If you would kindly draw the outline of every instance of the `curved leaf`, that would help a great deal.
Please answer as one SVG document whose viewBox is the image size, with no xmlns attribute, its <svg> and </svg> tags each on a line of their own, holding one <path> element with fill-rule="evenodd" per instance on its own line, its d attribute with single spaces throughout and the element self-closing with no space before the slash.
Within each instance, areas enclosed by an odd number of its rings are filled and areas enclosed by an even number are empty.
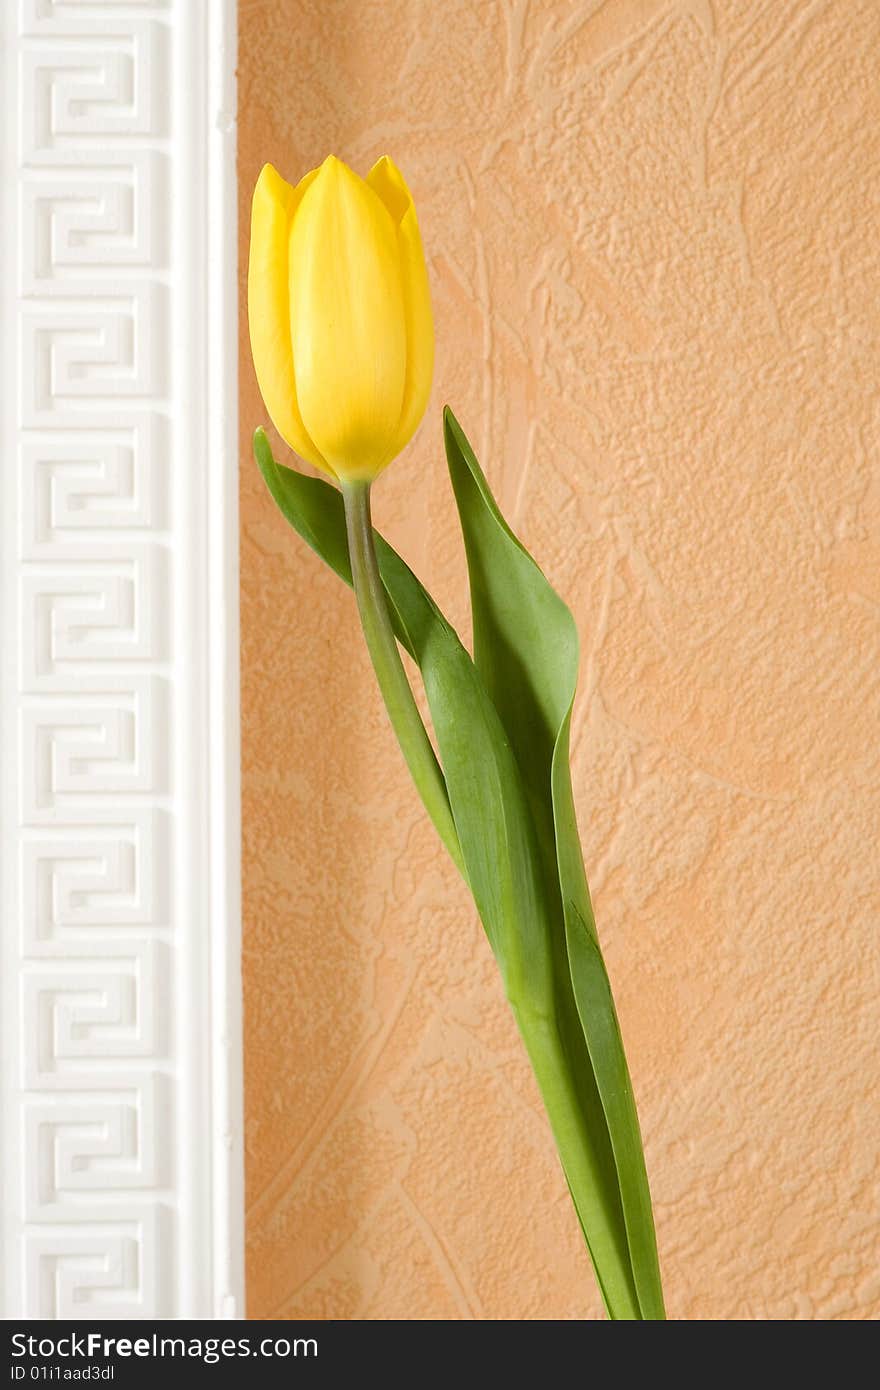
<svg viewBox="0 0 880 1390">
<path fill-rule="evenodd" d="M 546 913 L 533 830 L 517 765 L 495 709 L 487 697 L 472 662 L 455 633 L 407 565 L 379 534 L 374 532 L 380 569 L 390 602 L 395 631 L 421 670 L 472 892 L 509 991 L 518 994 L 524 977 L 536 1002 L 546 987 Z M 283 467 L 275 462 L 265 432 L 257 431 L 254 452 L 269 489 L 286 518 L 314 550 L 350 586 L 351 578 L 341 494 L 330 484 Z"/>
</svg>

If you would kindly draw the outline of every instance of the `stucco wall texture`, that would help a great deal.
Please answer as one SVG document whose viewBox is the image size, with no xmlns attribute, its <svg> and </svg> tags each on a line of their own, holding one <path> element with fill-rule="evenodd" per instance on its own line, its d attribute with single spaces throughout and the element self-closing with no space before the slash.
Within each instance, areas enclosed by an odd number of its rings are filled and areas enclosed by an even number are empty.
<svg viewBox="0 0 880 1390">
<path fill-rule="evenodd" d="M 250 190 L 266 158 L 295 180 L 332 150 L 363 171 L 385 150 L 402 166 L 417 199 L 434 293 L 438 348 L 433 402 L 416 441 L 376 487 L 376 517 L 463 631 L 468 630 L 465 566 L 441 445 L 439 407 L 450 401 L 473 440 L 503 508 L 576 613 L 584 645 L 572 760 L 586 859 L 640 1107 L 671 1317 L 682 1319 L 867 1319 L 880 1316 L 877 1068 L 880 886 L 880 527 L 877 187 L 880 174 L 880 7 L 875 0 L 395 0 L 241 0 L 240 105 L 241 255 L 246 265 Z M 250 431 L 266 418 L 250 364 L 243 313 L 241 359 L 245 942 L 249 1309 L 251 1318 L 600 1318 L 601 1309 L 545 1119 L 475 913 L 412 791 L 373 684 L 351 597 L 284 525 L 250 461 Z"/>
</svg>

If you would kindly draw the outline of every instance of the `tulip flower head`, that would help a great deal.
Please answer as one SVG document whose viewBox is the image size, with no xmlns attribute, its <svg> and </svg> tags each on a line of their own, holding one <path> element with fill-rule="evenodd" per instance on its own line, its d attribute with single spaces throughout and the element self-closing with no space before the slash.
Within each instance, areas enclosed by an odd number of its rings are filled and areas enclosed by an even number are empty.
<svg viewBox="0 0 880 1390">
<path fill-rule="evenodd" d="M 408 443 L 425 412 L 431 385 L 434 345 L 428 278 L 414 204 L 403 177 L 388 156 L 380 159 L 364 179 L 331 155 L 293 187 L 268 163 L 262 169 L 253 196 L 248 285 L 248 311 L 252 354 L 260 389 L 273 423 L 295 453 L 344 482 L 372 480 Z"/>
</svg>

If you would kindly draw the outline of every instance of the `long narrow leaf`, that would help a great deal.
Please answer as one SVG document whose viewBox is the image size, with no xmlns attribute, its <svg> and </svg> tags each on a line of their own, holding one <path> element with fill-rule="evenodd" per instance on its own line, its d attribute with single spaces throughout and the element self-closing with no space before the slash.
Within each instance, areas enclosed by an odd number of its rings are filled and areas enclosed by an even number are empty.
<svg viewBox="0 0 880 1390">
<path fill-rule="evenodd" d="M 471 584 L 475 662 L 510 739 L 523 774 L 543 853 L 546 874 L 554 877 L 561 908 L 556 949 L 560 1015 L 570 1029 L 575 1010 L 588 1055 L 582 1064 L 582 1100 L 600 1160 L 609 1204 L 618 1195 L 642 1316 L 663 1319 L 663 1302 L 649 1190 L 636 1109 L 616 1014 L 595 928 L 576 823 L 569 767 L 569 727 L 577 677 L 579 648 L 576 627 L 570 611 L 506 523 L 460 425 L 448 408 L 444 417 L 446 452 L 464 535 Z"/>
</svg>

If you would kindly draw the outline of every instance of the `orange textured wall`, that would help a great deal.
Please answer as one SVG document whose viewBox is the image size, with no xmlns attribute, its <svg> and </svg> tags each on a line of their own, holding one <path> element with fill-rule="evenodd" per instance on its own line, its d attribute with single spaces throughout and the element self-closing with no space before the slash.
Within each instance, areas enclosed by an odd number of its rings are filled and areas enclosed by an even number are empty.
<svg viewBox="0 0 880 1390">
<path fill-rule="evenodd" d="M 870 0 L 240 0 L 241 265 L 246 264 L 249 191 L 266 158 L 294 179 L 332 150 L 362 170 L 387 149 L 404 169 L 417 199 L 430 266 L 439 339 L 434 398 L 417 441 L 377 487 L 376 516 L 458 624 L 468 622 L 464 564 L 440 443 L 439 406 L 449 399 L 472 436 L 503 507 L 577 614 L 584 647 L 573 761 L 585 852 L 640 1104 L 671 1315 L 682 1319 L 880 1317 L 877 1066 L 880 885 L 880 521 L 877 185 L 880 178 L 880 5 Z M 351 598 L 283 524 L 250 462 L 249 432 L 264 419 L 243 330 L 241 355 L 245 941 L 249 1295 L 252 1318 L 597 1318 L 601 1311 L 546 1125 L 476 917 L 412 792 L 374 689 Z"/>
</svg>

